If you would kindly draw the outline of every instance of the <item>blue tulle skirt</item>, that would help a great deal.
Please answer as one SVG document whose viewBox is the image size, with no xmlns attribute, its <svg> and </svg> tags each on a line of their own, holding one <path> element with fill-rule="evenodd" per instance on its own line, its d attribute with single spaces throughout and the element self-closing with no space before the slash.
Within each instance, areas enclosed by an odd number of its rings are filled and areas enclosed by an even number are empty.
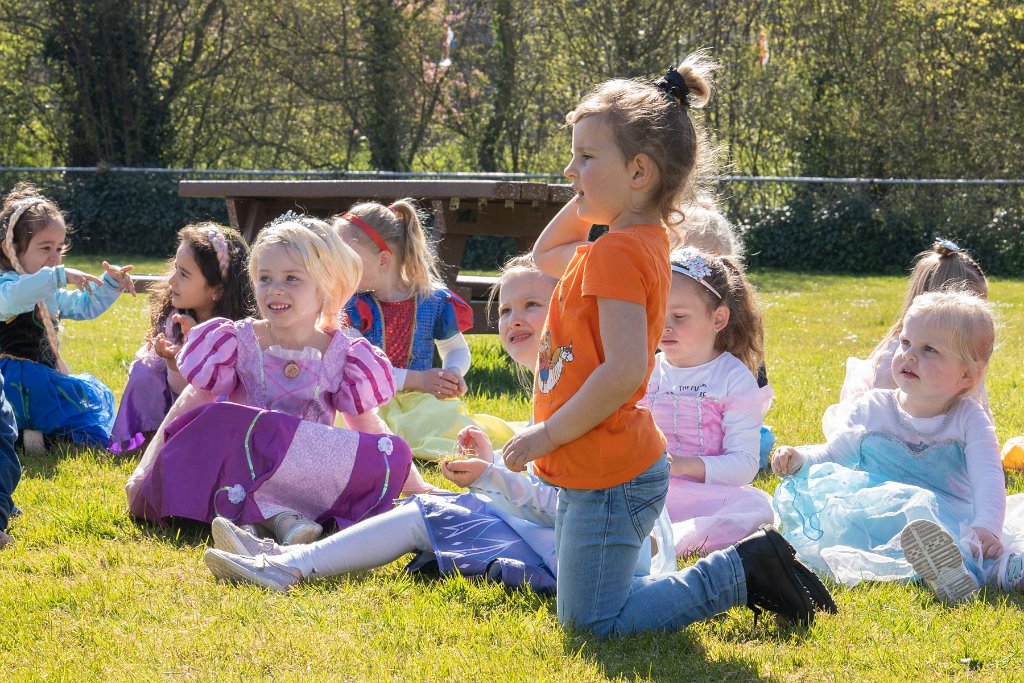
<svg viewBox="0 0 1024 683">
<path fill-rule="evenodd" d="M 9 357 L 0 357 L 0 371 L 5 379 L 7 396 L 15 415 L 19 430 L 34 429 L 48 436 L 66 437 L 79 444 L 97 445 L 105 447 L 109 444 L 115 413 L 115 399 L 110 389 L 92 375 L 86 374 L 65 375 L 43 364 Z"/>
</svg>

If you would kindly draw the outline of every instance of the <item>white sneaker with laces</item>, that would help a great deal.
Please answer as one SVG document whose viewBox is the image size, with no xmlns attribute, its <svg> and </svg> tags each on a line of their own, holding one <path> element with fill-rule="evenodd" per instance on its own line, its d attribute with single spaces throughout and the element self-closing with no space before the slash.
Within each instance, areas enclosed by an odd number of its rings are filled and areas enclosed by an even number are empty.
<svg viewBox="0 0 1024 683">
<path fill-rule="evenodd" d="M 300 571 L 276 562 L 272 558 L 262 554 L 252 557 L 234 554 L 215 549 L 206 549 L 203 560 L 216 578 L 227 581 L 253 583 L 286 594 L 289 588 L 301 582 L 303 577 Z"/>
<path fill-rule="evenodd" d="M 930 588 L 939 598 L 955 603 L 964 601 L 980 588 L 973 576 L 968 572 L 959 549 L 950 534 L 937 524 L 929 520 L 915 520 L 907 525 L 901 533 L 901 541 L 905 557 Z"/>
<path fill-rule="evenodd" d="M 260 554 L 271 555 L 280 555 L 284 550 L 271 538 L 261 538 L 256 536 L 248 530 L 238 526 L 224 517 L 216 517 L 211 524 L 211 531 L 215 548 L 237 555 L 255 556 Z"/>
</svg>

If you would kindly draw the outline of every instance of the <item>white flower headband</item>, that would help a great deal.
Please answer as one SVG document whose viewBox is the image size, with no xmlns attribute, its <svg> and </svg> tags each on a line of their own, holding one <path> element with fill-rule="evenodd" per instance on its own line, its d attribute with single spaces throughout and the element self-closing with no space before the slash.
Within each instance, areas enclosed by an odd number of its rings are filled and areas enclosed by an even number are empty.
<svg viewBox="0 0 1024 683">
<path fill-rule="evenodd" d="M 690 277 L 705 287 L 721 301 L 722 295 L 705 279 L 713 273 L 707 261 L 701 253 L 690 247 L 684 247 L 675 251 L 671 256 L 671 271 Z"/>
</svg>

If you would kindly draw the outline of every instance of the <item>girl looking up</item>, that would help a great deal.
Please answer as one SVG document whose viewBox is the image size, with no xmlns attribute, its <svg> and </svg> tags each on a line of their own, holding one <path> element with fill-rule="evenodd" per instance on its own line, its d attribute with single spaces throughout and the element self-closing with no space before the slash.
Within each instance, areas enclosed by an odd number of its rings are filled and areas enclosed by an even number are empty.
<svg viewBox="0 0 1024 683">
<path fill-rule="evenodd" d="M 6 390 L 27 452 L 45 451 L 44 436 L 65 437 L 76 443 L 108 446 L 114 414 L 114 398 L 111 390 L 90 374 L 70 374 L 60 354 L 59 327 L 61 319 L 87 320 L 99 316 L 111 306 L 123 290 L 134 294 L 134 286 L 128 274 L 133 266 L 119 268 L 104 261 L 105 275 L 101 278 L 61 265 L 66 243 L 67 229 L 60 209 L 31 185 L 21 182 L 5 197 L 0 214 L 0 369 L 6 381 Z M 79 288 L 68 292 L 66 284 Z"/>
<path fill-rule="evenodd" d="M 599 85 L 566 117 L 572 128 L 572 160 L 564 171 L 576 194 L 543 231 L 532 252 L 540 269 L 558 280 L 546 319 L 534 389 L 534 423 L 504 445 L 504 461 L 514 471 L 534 461 L 537 475 L 560 488 L 555 528 L 557 563 L 557 612 L 559 621 L 602 635 L 678 628 L 738 604 L 762 606 L 807 622 L 816 608 L 835 609 L 826 590 L 805 575 L 787 544 L 770 529 L 724 552 L 713 553 L 690 568 L 634 583 L 633 574 L 641 547 L 664 504 L 670 477 L 664 439 L 649 411 L 638 406 L 654 366 L 655 351 L 662 337 L 671 279 L 668 225 L 678 224 L 677 207 L 692 200 L 698 171 L 708 171 L 709 142 L 689 111 L 709 101 L 711 62 L 696 53 L 655 83 L 616 79 Z M 609 231 L 592 244 L 587 237 L 593 225 L 608 225 Z"/>
<path fill-rule="evenodd" d="M 899 345 L 899 338 L 906 312 L 919 295 L 928 292 L 949 289 L 965 288 L 983 298 L 988 298 L 988 282 L 980 266 L 967 252 L 949 240 L 938 239 L 932 248 L 918 255 L 910 276 L 900 315 L 866 360 L 852 357 L 847 359 L 846 373 L 840 394 L 840 404 L 853 401 L 872 389 L 895 389 L 897 385 L 891 370 L 892 360 Z M 832 405 L 823 414 L 823 430 L 827 439 L 842 425 L 842 411 L 839 405 Z M 989 413 L 987 394 L 982 385 L 982 405 Z"/>
<path fill-rule="evenodd" d="M 671 476 L 665 505 L 671 518 L 676 550 L 679 555 L 723 549 L 774 520 L 770 495 L 750 485 L 759 470 L 760 431 L 773 394 L 769 387 L 759 388 L 755 375 L 764 353 L 762 319 L 754 291 L 737 263 L 726 257 L 719 258 L 688 247 L 672 252 L 672 276 L 665 326 L 643 405 L 651 410 L 656 423 L 666 437 Z"/>
<path fill-rule="evenodd" d="M 813 568 L 851 586 L 862 580 L 892 581 L 922 577 L 939 598 L 960 601 L 988 582 L 1007 590 L 1024 586 L 1020 534 L 1024 526 L 1024 509 L 1019 494 L 1014 502 L 1015 515 L 1006 519 L 1007 495 L 993 423 L 976 398 L 994 347 L 995 327 L 988 303 L 971 292 L 927 292 L 914 299 L 903 317 L 891 370 L 897 389 L 874 389 L 844 407 L 843 424 L 823 446 L 778 447 L 773 458 L 773 470 L 786 477 L 776 488 L 775 503 L 785 536 Z"/>
<path fill-rule="evenodd" d="M 314 541 L 322 534 L 322 524 L 330 521 L 342 527 L 391 508 L 410 472 L 411 454 L 402 440 L 388 436 L 374 409 L 392 397 L 395 386 L 388 360 L 363 338 L 338 326 L 338 313 L 360 279 L 360 260 L 325 222 L 288 213 L 260 232 L 252 247 L 249 269 L 262 318 L 236 321 L 215 317 L 193 328 L 176 360 L 188 385 L 151 442 L 127 486 L 132 514 L 157 522 L 176 517 L 209 522 L 219 515 L 260 527 L 284 545 Z M 343 413 L 347 429 L 332 428 L 337 411 Z M 225 395 L 229 401 L 203 404 Z"/>
<path fill-rule="evenodd" d="M 142 347 L 137 351 L 119 407 L 113 430 L 111 451 L 122 452 L 138 448 L 157 429 L 175 400 L 187 384 L 178 369 L 175 357 L 191 328 L 214 317 L 238 320 L 255 315 L 256 308 L 248 271 L 248 246 L 238 231 L 212 223 L 200 223 L 182 228 L 177 235 L 178 245 L 168 277 L 150 288 L 150 326 Z"/>
</svg>

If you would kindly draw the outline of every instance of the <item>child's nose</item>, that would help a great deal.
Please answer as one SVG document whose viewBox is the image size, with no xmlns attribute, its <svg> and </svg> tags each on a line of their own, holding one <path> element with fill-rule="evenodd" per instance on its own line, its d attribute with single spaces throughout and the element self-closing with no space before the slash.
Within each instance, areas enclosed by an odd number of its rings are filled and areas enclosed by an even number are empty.
<svg viewBox="0 0 1024 683">
<path fill-rule="evenodd" d="M 576 176 L 576 172 L 574 167 L 573 162 L 570 162 L 563 171 L 565 177 L 570 180 Z"/>
</svg>

